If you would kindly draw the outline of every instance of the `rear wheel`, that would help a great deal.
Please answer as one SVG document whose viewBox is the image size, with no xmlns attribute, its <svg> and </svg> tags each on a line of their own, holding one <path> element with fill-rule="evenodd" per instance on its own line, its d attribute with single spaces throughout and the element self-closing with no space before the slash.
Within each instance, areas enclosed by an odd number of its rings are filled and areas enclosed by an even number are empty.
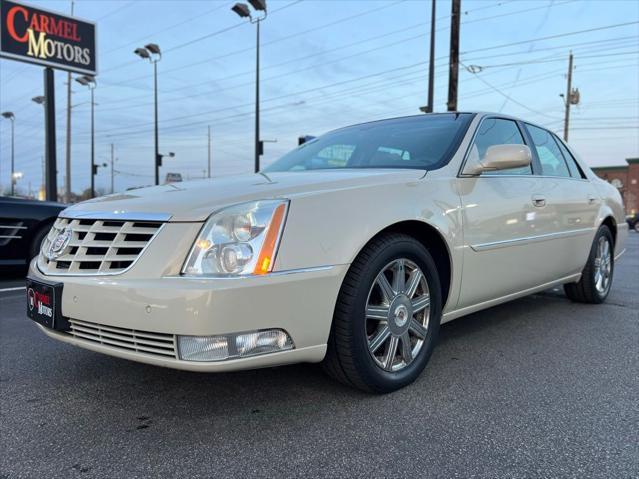
<svg viewBox="0 0 639 479">
<path fill-rule="evenodd" d="M 366 391 L 382 393 L 393 391 L 413 382 L 425 367 L 435 345 L 441 317 L 441 290 L 435 264 L 427 249 L 420 243 L 408 235 L 391 233 L 376 237 L 362 252 L 352 264 L 341 288 L 336 306 L 324 367 L 329 374 L 344 383 Z"/>
<path fill-rule="evenodd" d="M 595 236 L 588 261 L 582 273 L 582 276 L 579 282 L 564 285 L 564 289 L 567 296 L 572 300 L 578 302 L 597 304 L 601 303 L 605 300 L 609 293 L 612 282 L 614 269 L 614 244 L 611 232 L 607 226 L 601 226 Z"/>
</svg>

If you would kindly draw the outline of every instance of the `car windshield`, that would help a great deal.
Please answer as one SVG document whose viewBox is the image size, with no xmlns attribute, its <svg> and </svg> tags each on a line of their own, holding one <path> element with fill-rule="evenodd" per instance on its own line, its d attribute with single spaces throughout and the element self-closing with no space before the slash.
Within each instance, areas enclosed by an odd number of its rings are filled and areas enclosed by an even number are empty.
<svg viewBox="0 0 639 479">
<path fill-rule="evenodd" d="M 459 114 L 451 113 L 393 119 L 374 122 L 348 127 L 331 132 L 303 144 L 274 162 L 263 172 L 300 171 L 330 169 L 361 168 L 405 168 L 433 170 L 446 165 L 457 148 L 472 118 L 473 114 Z"/>
</svg>

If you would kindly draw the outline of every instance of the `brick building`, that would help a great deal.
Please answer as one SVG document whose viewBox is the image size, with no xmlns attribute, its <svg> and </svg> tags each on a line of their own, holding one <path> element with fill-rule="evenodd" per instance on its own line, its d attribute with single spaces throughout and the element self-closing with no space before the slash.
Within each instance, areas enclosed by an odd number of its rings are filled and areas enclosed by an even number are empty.
<svg viewBox="0 0 639 479">
<path fill-rule="evenodd" d="M 623 197 L 627 214 L 635 214 L 639 212 L 639 158 L 630 158 L 626 160 L 627 164 L 622 166 L 598 167 L 592 167 L 593 172 L 599 177 L 609 182 L 618 188 Z"/>
</svg>

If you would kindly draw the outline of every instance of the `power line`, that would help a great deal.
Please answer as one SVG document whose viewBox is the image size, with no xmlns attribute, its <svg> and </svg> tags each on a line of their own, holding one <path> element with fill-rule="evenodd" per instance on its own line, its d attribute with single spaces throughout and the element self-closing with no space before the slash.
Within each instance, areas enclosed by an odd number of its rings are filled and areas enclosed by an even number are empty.
<svg viewBox="0 0 639 479">
<path fill-rule="evenodd" d="M 490 50 L 529 43 L 534 41 L 538 41 L 558 38 L 592 32 L 639 24 L 639 21 L 633 21 L 631 22 L 627 22 L 609 25 L 582 30 L 547 36 L 503 44 L 498 46 L 486 47 L 466 51 L 460 53 L 461 55 L 483 51 L 488 51 Z"/>
<path fill-rule="evenodd" d="M 165 49 L 163 53 L 167 53 L 213 37 L 240 27 L 246 25 L 246 22 L 239 22 L 211 33 L 201 36 L 180 44 Z M 133 64 L 138 63 L 134 60 L 133 60 L 115 66 L 104 71 L 109 72 L 126 67 Z M 271 15 L 297 4 L 304 0 L 296 0 L 277 9 L 272 10 L 269 15 Z M 401 2 L 405 0 L 397 0 Z"/>
<path fill-rule="evenodd" d="M 262 43 L 261 47 L 267 46 L 326 28 L 370 14 L 382 9 L 390 7 L 406 0 L 399 0 L 393 3 L 345 17 L 317 26 L 279 38 L 266 42 Z M 165 74 L 181 70 L 244 53 L 256 49 L 252 46 L 200 60 L 164 71 Z M 423 23 L 419 23 L 387 34 L 378 35 L 366 41 L 370 41 L 387 36 L 391 34 L 409 30 L 420 27 L 424 27 Z M 503 2 L 496 5 L 488 6 L 470 10 L 464 12 L 465 15 L 477 11 L 502 6 Z M 507 15 L 513 15 L 538 9 L 540 7 L 536 7 L 532 9 L 526 9 L 508 13 Z M 474 20 L 472 22 L 489 20 L 498 16 L 492 16 Z M 148 74 L 129 80 L 132 81 L 147 78 Z M 450 18 L 450 14 L 437 19 L 442 20 Z M 449 26 L 438 29 L 436 31 L 447 30 Z M 350 44 L 351 47 L 356 44 L 363 43 L 363 41 Z M 311 55 L 304 58 L 311 58 L 318 55 Z M 463 22 L 464 24 L 469 22 Z"/>
<path fill-rule="evenodd" d="M 108 54 L 147 40 L 155 35 L 162 33 L 163 34 L 178 27 L 199 19 L 201 19 L 205 16 L 229 5 L 228 2 L 205 11 L 200 12 L 196 15 L 156 31 L 152 32 L 120 46 L 111 49 L 101 54 L 104 55 L 108 55 Z"/>
<path fill-rule="evenodd" d="M 520 102 L 514 99 L 510 96 L 503 92 L 499 89 L 479 76 L 477 72 L 470 71 L 467 66 L 461 63 L 466 69 L 475 75 L 475 77 L 494 91 L 505 98 L 523 108 L 538 115 L 542 116 L 556 120 L 561 118 L 554 117 L 542 112 L 535 110 Z"/>
</svg>

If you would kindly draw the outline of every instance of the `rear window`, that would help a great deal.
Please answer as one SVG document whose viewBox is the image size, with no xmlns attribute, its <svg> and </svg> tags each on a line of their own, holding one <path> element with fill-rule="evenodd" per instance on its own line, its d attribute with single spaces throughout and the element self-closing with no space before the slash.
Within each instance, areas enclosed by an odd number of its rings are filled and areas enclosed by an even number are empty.
<svg viewBox="0 0 639 479">
<path fill-rule="evenodd" d="M 407 168 L 431 170 L 439 168 L 447 164 L 459 145 L 473 116 L 472 114 L 436 114 L 379 121 L 345 128 L 331 132 L 304 144 L 281 158 L 263 171 L 267 172 L 346 168 Z"/>
</svg>

